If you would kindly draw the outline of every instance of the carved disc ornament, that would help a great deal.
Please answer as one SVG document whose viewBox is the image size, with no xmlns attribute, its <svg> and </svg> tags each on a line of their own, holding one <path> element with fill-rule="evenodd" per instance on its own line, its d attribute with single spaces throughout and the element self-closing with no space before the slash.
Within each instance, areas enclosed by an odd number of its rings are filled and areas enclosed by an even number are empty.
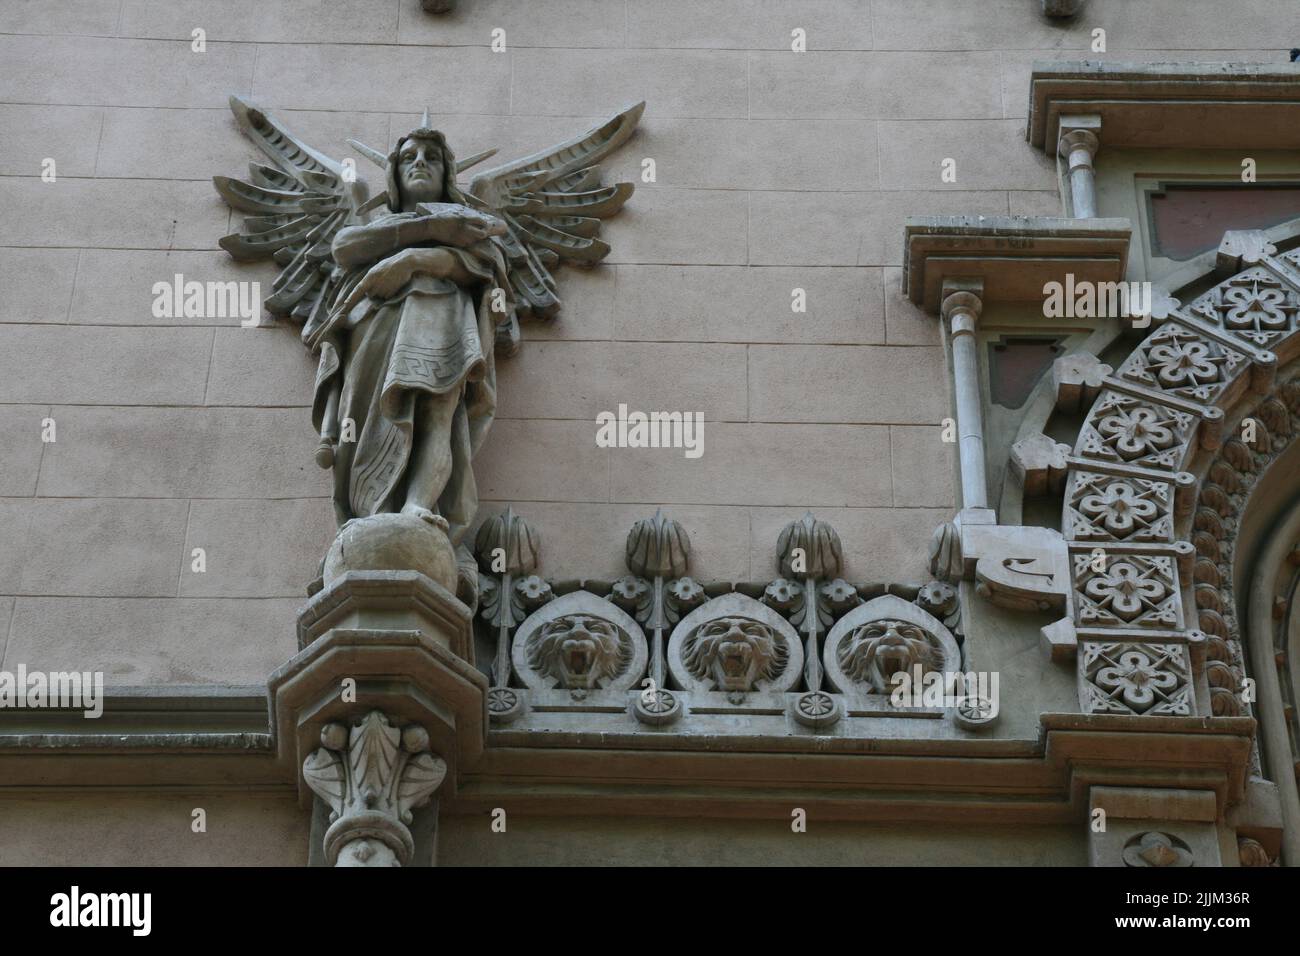
<svg viewBox="0 0 1300 956">
<path fill-rule="evenodd" d="M 611 603 L 585 591 L 576 591 L 556 599 L 527 618 L 521 625 L 514 638 L 513 661 L 515 671 L 526 685 L 533 690 L 566 689 L 579 699 L 596 690 L 625 691 L 633 687 L 644 673 L 648 656 L 646 640 L 641 628 L 633 618 Z"/>
<path fill-rule="evenodd" d="M 668 654 L 670 672 L 678 685 L 696 692 L 719 691 L 740 696 L 753 691 L 786 691 L 793 687 L 802 674 L 803 652 L 799 635 L 787 621 L 771 608 L 743 594 L 730 593 L 709 601 L 682 619 L 672 633 Z"/>
<path fill-rule="evenodd" d="M 913 675 L 919 666 L 923 675 L 935 672 L 957 673 L 961 668 L 961 652 L 955 640 L 943 624 L 923 609 L 894 595 L 884 595 L 859 606 L 840 619 L 827 635 L 823 656 L 827 676 L 834 688 L 845 693 L 888 695 L 894 688 L 893 677 L 897 674 Z"/>
</svg>

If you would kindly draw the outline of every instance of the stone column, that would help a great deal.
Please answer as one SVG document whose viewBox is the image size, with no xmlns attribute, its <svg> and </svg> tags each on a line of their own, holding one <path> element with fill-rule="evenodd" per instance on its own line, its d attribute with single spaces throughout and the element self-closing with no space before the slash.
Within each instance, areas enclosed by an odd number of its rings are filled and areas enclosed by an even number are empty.
<svg viewBox="0 0 1300 956">
<path fill-rule="evenodd" d="M 979 295 L 972 291 L 953 291 L 944 298 L 941 307 L 942 319 L 949 324 L 956 400 L 963 511 L 988 508 L 988 501 L 978 351 L 975 333 L 982 305 Z"/>
<path fill-rule="evenodd" d="M 1061 117 L 1058 154 L 1067 161 L 1070 186 L 1073 216 L 1080 219 L 1097 218 L 1097 208 L 1094 161 L 1099 145 L 1100 118 L 1095 116 L 1081 117 Z"/>
</svg>

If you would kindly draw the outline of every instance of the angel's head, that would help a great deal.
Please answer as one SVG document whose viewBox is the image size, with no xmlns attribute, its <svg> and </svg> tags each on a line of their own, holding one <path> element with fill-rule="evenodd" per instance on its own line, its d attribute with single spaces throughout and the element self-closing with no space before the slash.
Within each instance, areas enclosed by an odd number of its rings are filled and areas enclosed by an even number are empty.
<svg viewBox="0 0 1300 956">
<path fill-rule="evenodd" d="M 418 203 L 437 202 L 464 202 L 464 198 L 456 184 L 456 165 L 454 157 L 441 132 L 422 126 L 399 139 L 388 157 L 387 170 L 389 205 L 393 211 L 414 211 Z"/>
</svg>

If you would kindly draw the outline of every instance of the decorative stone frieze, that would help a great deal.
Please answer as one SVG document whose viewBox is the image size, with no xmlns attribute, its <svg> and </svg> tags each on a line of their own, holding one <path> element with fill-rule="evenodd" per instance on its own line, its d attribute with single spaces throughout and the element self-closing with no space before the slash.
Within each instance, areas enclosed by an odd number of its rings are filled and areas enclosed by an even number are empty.
<svg viewBox="0 0 1300 956">
<path fill-rule="evenodd" d="M 668 646 L 668 668 L 678 686 L 692 691 L 692 710 L 721 706 L 723 701 L 737 707 L 756 707 L 755 696 L 766 697 L 792 689 L 804 675 L 804 646 L 799 634 L 783 616 L 764 604 L 743 594 L 731 593 L 712 599 L 684 617 L 674 629 Z M 701 703 L 716 697 L 721 699 L 708 705 Z"/>
<path fill-rule="evenodd" d="M 619 607 L 586 591 L 576 591 L 554 599 L 523 621 L 516 634 L 512 651 L 514 670 L 531 693 L 533 707 L 582 705 L 588 707 L 626 709 L 626 692 L 638 683 L 645 671 L 648 657 L 646 640 L 639 624 Z"/>
<path fill-rule="evenodd" d="M 823 657 L 829 682 L 838 691 L 852 697 L 850 710 L 887 710 L 892 707 L 890 696 L 895 687 L 894 677 L 901 674 L 914 681 L 930 674 L 953 674 L 962 670 L 960 649 L 950 632 L 940 621 L 920 607 L 892 595 L 884 595 L 861 604 L 841 618 L 827 635 Z"/>
</svg>

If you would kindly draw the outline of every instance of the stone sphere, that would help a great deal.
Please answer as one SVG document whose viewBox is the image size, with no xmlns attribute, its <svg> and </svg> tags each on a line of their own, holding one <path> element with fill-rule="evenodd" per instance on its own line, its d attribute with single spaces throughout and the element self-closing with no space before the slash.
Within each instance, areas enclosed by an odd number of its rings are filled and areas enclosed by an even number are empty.
<svg viewBox="0 0 1300 956">
<path fill-rule="evenodd" d="M 324 585 L 328 587 L 350 571 L 418 571 L 454 593 L 457 585 L 457 562 L 454 549 L 445 533 L 419 516 L 385 513 L 352 520 L 340 530 L 326 556 L 323 571 Z"/>
</svg>

